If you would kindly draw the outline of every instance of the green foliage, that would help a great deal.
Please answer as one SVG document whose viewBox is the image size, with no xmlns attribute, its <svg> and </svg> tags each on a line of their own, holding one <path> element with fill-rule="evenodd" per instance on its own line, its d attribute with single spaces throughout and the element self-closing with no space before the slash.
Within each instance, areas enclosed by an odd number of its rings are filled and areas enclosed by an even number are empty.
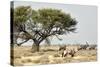
<svg viewBox="0 0 100 67">
<path fill-rule="evenodd" d="M 20 30 L 20 32 L 23 32 L 30 37 L 27 38 L 29 39 L 25 38 L 28 39 L 24 42 L 27 42 L 27 40 L 32 39 L 36 45 L 38 45 L 44 40 L 48 42 L 46 43 L 50 43 L 48 37 L 51 36 L 55 36 L 60 40 L 61 40 L 58 36 L 58 35 L 62 35 L 67 33 L 74 32 L 76 29 L 76 27 L 75 27 L 77 23 L 77 21 L 71 17 L 71 15 L 61 11 L 61 10 L 58 9 L 46 8 L 35 10 L 34 10 L 29 6 L 20 6 L 16 8 L 14 8 L 14 25 L 17 26 L 18 30 Z"/>
<path fill-rule="evenodd" d="M 24 7 L 26 6 L 21 6 L 14 9 L 14 24 L 18 25 L 21 24 L 25 23 L 30 17 L 30 14 L 31 10 L 30 6 Z"/>
<path fill-rule="evenodd" d="M 59 29 L 63 30 L 63 32 L 67 30 L 67 31 L 71 31 L 76 29 L 75 28 L 71 29 L 71 27 L 74 27 L 77 23 L 75 19 L 71 18 L 70 14 L 67 14 L 61 11 L 62 10 L 48 8 L 46 9 L 45 7 L 44 9 L 40 9 L 36 11 L 33 12 L 32 18 L 35 24 L 36 22 L 37 24 L 40 23 L 42 28 L 46 28 L 46 29 L 51 27 L 54 28 L 61 28 Z"/>
</svg>

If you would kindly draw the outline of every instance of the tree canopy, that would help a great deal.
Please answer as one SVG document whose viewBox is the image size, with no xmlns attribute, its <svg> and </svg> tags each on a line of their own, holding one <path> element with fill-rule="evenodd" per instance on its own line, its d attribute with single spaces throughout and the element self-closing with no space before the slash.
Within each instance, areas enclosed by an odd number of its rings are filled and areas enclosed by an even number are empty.
<svg viewBox="0 0 100 67">
<path fill-rule="evenodd" d="M 64 12 L 62 10 L 49 8 L 44 8 L 36 10 L 33 9 L 29 6 L 21 6 L 14 8 L 14 21 L 13 23 L 14 25 L 17 29 L 18 30 L 21 32 L 24 32 L 24 37 L 25 41 L 22 43 L 20 43 L 20 45 L 24 43 L 25 42 L 26 42 L 30 39 L 32 39 L 37 46 L 39 46 L 39 45 L 43 40 L 47 40 L 47 38 L 51 36 L 55 36 L 58 37 L 58 35 L 69 34 L 67 33 L 74 32 L 76 29 L 77 22 L 73 17 L 72 19 L 71 15 Z M 39 49 L 40 48 L 36 49 L 39 50 Z"/>
</svg>

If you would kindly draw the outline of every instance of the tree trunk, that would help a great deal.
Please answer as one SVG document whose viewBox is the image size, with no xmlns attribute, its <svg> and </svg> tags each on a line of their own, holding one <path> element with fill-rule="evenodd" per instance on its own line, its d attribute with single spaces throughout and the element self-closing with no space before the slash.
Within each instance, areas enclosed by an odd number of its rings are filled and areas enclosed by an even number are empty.
<svg viewBox="0 0 100 67">
<path fill-rule="evenodd" d="M 32 45 L 32 52 L 37 52 L 35 51 L 39 52 L 39 45 L 40 44 L 36 43 Z"/>
</svg>

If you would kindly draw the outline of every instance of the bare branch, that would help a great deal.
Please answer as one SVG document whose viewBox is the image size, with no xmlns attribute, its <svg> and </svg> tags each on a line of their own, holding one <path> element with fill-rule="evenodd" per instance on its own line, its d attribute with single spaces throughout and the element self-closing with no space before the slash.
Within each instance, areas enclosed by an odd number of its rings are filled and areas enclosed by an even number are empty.
<svg viewBox="0 0 100 67">
<path fill-rule="evenodd" d="M 26 40 L 25 41 L 18 44 L 16 45 L 20 46 L 30 40 L 28 39 Z"/>
<path fill-rule="evenodd" d="M 59 40 L 63 40 L 57 36 L 59 35 L 55 35 L 58 39 Z"/>
</svg>

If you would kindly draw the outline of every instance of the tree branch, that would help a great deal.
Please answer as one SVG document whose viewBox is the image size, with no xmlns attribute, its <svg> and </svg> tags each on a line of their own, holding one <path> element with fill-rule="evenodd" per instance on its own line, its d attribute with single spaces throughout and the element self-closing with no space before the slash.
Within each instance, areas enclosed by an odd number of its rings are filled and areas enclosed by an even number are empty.
<svg viewBox="0 0 100 67">
<path fill-rule="evenodd" d="M 30 40 L 28 39 L 26 40 L 25 41 L 18 44 L 16 45 L 20 46 L 20 45 L 25 43 L 26 42 Z"/>
</svg>

